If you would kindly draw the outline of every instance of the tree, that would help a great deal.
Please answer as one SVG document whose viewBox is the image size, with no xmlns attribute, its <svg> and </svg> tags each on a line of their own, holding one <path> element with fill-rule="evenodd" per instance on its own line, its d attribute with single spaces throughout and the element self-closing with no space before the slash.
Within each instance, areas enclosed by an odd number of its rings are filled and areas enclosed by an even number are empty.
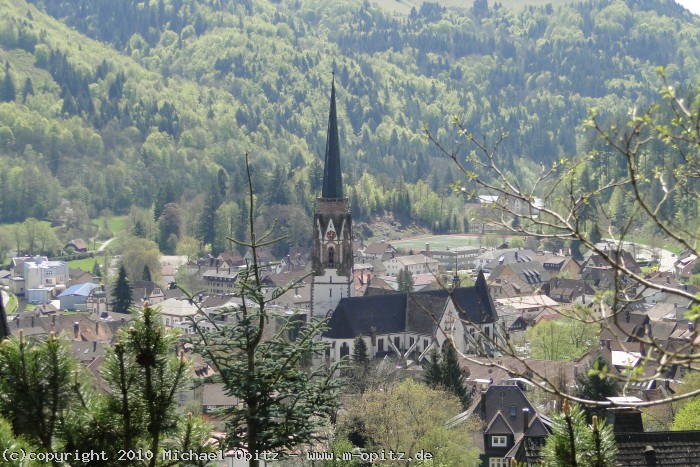
<svg viewBox="0 0 700 467">
<path fill-rule="evenodd" d="M 160 259 L 161 255 L 158 247 L 155 242 L 141 238 L 135 237 L 128 237 L 119 240 L 119 244 L 115 246 L 121 251 L 121 259 L 129 278 L 141 278 L 145 267 L 147 265 L 152 278 L 156 280 L 160 277 L 161 269 Z"/>
<path fill-rule="evenodd" d="M 199 223 L 197 231 L 197 237 L 202 245 L 213 245 L 216 238 L 216 213 L 222 202 L 220 187 L 217 180 L 212 180 L 208 191 L 205 197 L 203 209 L 200 215 Z"/>
<path fill-rule="evenodd" d="M 555 467 L 612 467 L 615 463 L 615 457 L 617 453 L 617 447 L 612 427 L 594 415 L 591 426 L 586 424 L 584 411 L 578 406 L 569 407 L 568 400 L 564 400 L 563 411 L 552 417 L 553 426 L 552 433 L 548 438 L 542 453 L 545 461 L 545 465 Z"/>
<path fill-rule="evenodd" d="M 619 389 L 617 381 L 609 377 L 605 376 L 610 370 L 610 364 L 602 354 L 598 353 L 589 363 L 584 372 L 579 373 L 575 379 L 575 386 L 574 395 L 584 400 L 599 401 L 605 401 L 607 397 L 613 397 L 618 395 Z M 586 419 L 590 422 L 595 415 L 602 419 L 605 418 L 605 407 L 584 405 L 583 409 L 586 415 Z"/>
<path fill-rule="evenodd" d="M 148 264 L 145 264 L 143 270 L 141 277 L 141 280 L 144 281 L 152 281 L 151 273 L 149 268 Z"/>
<path fill-rule="evenodd" d="M 174 235 L 176 240 L 179 238 L 181 230 L 181 220 L 179 207 L 173 203 L 169 203 L 164 208 L 158 222 L 158 243 L 161 251 L 166 254 L 171 254 L 175 253 L 175 248 L 171 248 L 169 241 L 171 236 Z"/>
<path fill-rule="evenodd" d="M 16 87 L 14 81 L 10 72 L 9 62 L 6 62 L 5 67 L 5 72 L 3 80 L 0 83 L 0 102 L 13 102 L 16 98 Z"/>
<path fill-rule="evenodd" d="M 370 362 L 367 346 L 364 340 L 360 335 L 355 340 L 352 355 L 352 363 L 356 365 L 368 365 Z"/>
<path fill-rule="evenodd" d="M 683 406 L 674 417 L 671 427 L 671 430 L 675 431 L 690 430 L 696 430 L 700 429 L 700 398 L 696 397 Z"/>
<path fill-rule="evenodd" d="M 478 454 L 473 445 L 472 434 L 462 426 L 447 428 L 446 422 L 462 411 L 460 402 L 456 396 L 447 392 L 429 388 L 408 378 L 383 390 L 372 390 L 358 396 L 347 405 L 347 413 L 341 421 L 343 430 L 351 430 L 359 424 L 368 440 L 370 449 L 377 452 L 382 450 L 398 452 L 413 453 L 423 450 L 433 453 L 433 465 L 458 466 L 478 464 Z"/>
<path fill-rule="evenodd" d="M 568 360 L 580 357 L 596 345 L 596 325 L 573 318 L 562 318 L 558 320 L 543 320 L 526 331 L 526 340 L 529 344 L 532 357 L 545 360 Z"/>
<path fill-rule="evenodd" d="M 413 292 L 414 282 L 412 272 L 407 269 L 401 268 L 397 276 L 397 282 L 398 290 L 402 292 Z"/>
<path fill-rule="evenodd" d="M 219 310 L 217 319 L 203 313 L 191 320 L 197 333 L 196 348 L 218 369 L 227 394 L 237 397 L 242 405 L 227 409 L 227 432 L 224 439 L 225 449 L 244 449 L 252 453 L 274 452 L 284 456 L 297 446 L 311 443 L 318 435 L 320 427 L 334 416 L 338 406 L 341 381 L 333 376 L 341 368 L 340 363 L 328 366 L 313 361 L 324 355 L 329 345 L 318 338 L 325 327 L 325 322 L 313 320 L 306 324 L 298 318 L 275 314 L 266 305 L 296 284 L 275 290 L 270 299 L 265 298 L 257 252 L 260 247 L 275 241 L 270 230 L 260 237 L 256 236 L 254 228 L 255 206 L 251 173 L 246 153 L 246 163 L 248 186 L 248 222 L 250 241 L 230 240 L 250 249 L 252 263 L 239 273 L 236 290 L 243 298 L 240 305 Z M 248 462 L 251 467 L 259 466 L 260 459 L 254 457 Z M 206 332 L 203 322 L 215 332 Z M 264 335 L 270 331 L 273 336 L 264 340 Z M 269 330 L 276 323 L 277 329 Z"/>
<path fill-rule="evenodd" d="M 700 299 L 692 291 L 653 281 L 621 260 L 624 243 L 639 228 L 691 254 L 698 255 L 700 225 L 698 188 L 700 175 L 700 96 L 677 86 L 666 78 L 663 69 L 659 69 L 662 83 L 659 100 L 645 110 L 633 109 L 626 117 L 599 115 L 598 109 L 591 109 L 585 124 L 592 137 L 587 154 L 542 165 L 534 180 L 522 180 L 500 157 L 498 150 L 506 140 L 503 135 L 490 144 L 485 138 L 479 138 L 457 117 L 453 122 L 459 135 L 472 149 L 465 159 L 460 151 L 461 141 L 453 149 L 444 145 L 427 129 L 427 137 L 442 153 L 453 161 L 464 178 L 475 183 L 480 189 L 500 196 L 493 209 L 502 213 L 500 227 L 514 233 L 536 236 L 548 242 L 579 242 L 580 246 L 600 256 L 616 277 L 610 297 L 611 315 L 609 319 L 592 318 L 588 320 L 624 340 L 626 348 L 642 346 L 647 356 L 636 370 L 606 375 L 622 384 L 648 380 L 677 366 L 700 369 L 700 356 L 695 343 L 696 327 L 682 348 L 666 349 L 646 331 L 635 334 L 623 331 L 618 322 L 626 306 L 650 291 L 660 291 L 692 304 L 685 318 L 693 322 L 700 317 Z M 671 395 L 664 398 L 636 404 L 643 407 L 700 395 L 700 389 L 688 393 Z M 548 391 L 567 398 L 576 398 L 564 388 L 546 384 L 540 386 Z M 549 382 L 547 377 L 527 366 L 521 376 Z M 612 248 L 597 247 L 597 229 L 601 236 L 613 238 Z M 515 356 L 514 347 L 507 343 L 499 349 L 503 355 Z M 579 174 L 589 170 L 588 186 L 582 185 Z M 611 402 L 584 400 L 588 405 L 611 406 Z M 510 221 L 514 216 L 522 218 L 516 230 L 512 229 Z M 597 220 L 592 226 L 578 215 L 588 210 L 586 217 Z M 513 200 L 526 209 L 513 209 Z"/>
<path fill-rule="evenodd" d="M 132 304 L 133 298 L 130 282 L 127 276 L 124 264 L 121 264 L 119 270 L 118 276 L 112 291 L 113 298 L 110 304 L 114 312 L 123 313 L 128 312 Z"/>
<path fill-rule="evenodd" d="M 95 277 L 102 278 L 101 269 L 97 260 L 95 260 L 92 268 L 91 272 Z"/>
<path fill-rule="evenodd" d="M 465 411 L 471 404 L 471 394 L 465 386 L 464 382 L 465 378 L 459 363 L 458 354 L 454 347 L 450 341 L 446 341 L 443 346 L 443 351 L 441 356 L 434 347 L 431 353 L 431 360 L 426 366 L 424 376 L 424 380 L 427 386 L 434 389 L 447 391 L 458 397 Z"/>
</svg>

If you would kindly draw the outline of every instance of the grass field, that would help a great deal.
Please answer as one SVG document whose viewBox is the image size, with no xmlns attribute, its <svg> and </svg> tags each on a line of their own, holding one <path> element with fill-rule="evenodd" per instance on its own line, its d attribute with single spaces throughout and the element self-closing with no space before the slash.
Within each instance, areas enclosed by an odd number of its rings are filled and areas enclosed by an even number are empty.
<svg viewBox="0 0 700 467">
<path fill-rule="evenodd" d="M 414 250 L 416 253 L 421 250 L 425 249 L 426 243 L 429 243 L 431 248 L 436 249 L 444 249 L 448 247 L 452 248 L 456 247 L 469 246 L 479 247 L 479 236 L 453 235 L 439 235 L 437 236 L 427 236 L 389 242 L 396 248 L 404 250 Z"/>
<path fill-rule="evenodd" d="M 69 261 L 68 264 L 70 268 L 78 268 L 86 272 L 91 272 L 96 260 L 100 265 L 103 258 L 99 257 L 93 258 L 88 258 L 77 260 Z"/>
<path fill-rule="evenodd" d="M 120 233 L 126 228 L 127 218 L 126 216 L 113 216 L 107 219 L 107 226 L 114 236 L 116 236 Z M 103 227 L 105 218 L 101 217 L 93 220 L 93 224 L 101 228 Z"/>
</svg>

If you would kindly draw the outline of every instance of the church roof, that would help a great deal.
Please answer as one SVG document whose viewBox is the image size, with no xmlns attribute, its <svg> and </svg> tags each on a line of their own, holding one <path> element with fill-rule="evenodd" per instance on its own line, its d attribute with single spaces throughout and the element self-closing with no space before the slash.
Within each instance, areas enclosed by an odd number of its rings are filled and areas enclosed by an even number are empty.
<svg viewBox="0 0 700 467">
<path fill-rule="evenodd" d="M 322 336 L 335 339 L 348 339 L 363 335 L 403 332 L 432 335 L 435 331 L 449 300 L 453 300 L 461 319 L 475 323 L 486 323 L 495 321 L 496 313 L 483 274 L 480 274 L 475 285 L 470 287 L 460 287 L 451 291 L 443 289 L 405 293 L 394 293 L 342 298 L 334 311 L 328 324 L 329 328 Z"/>
<path fill-rule="evenodd" d="M 322 198 L 327 199 L 339 199 L 343 198 L 342 178 L 340 162 L 339 141 L 335 93 L 334 78 L 331 91 L 331 97 L 329 119 L 327 135 L 322 193 Z"/>
</svg>

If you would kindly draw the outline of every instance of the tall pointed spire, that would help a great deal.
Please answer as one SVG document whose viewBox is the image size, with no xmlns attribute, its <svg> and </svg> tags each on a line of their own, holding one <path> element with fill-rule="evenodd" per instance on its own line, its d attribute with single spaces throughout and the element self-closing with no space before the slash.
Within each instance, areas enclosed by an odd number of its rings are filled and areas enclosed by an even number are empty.
<svg viewBox="0 0 700 467">
<path fill-rule="evenodd" d="M 334 76 L 334 71 L 333 74 L 330 108 L 327 136 L 327 142 L 325 154 L 325 160 L 322 193 L 322 198 L 327 199 L 338 199 L 343 198 L 342 177 L 341 173 L 339 143 L 335 95 Z"/>
</svg>

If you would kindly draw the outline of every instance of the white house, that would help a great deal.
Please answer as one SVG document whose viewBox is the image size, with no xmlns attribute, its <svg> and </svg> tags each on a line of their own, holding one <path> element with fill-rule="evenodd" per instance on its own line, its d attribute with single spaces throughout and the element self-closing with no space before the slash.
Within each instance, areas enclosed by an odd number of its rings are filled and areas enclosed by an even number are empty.
<svg viewBox="0 0 700 467">
<path fill-rule="evenodd" d="M 416 255 L 400 256 L 395 257 L 383 262 L 385 268 L 388 275 L 397 276 L 400 270 L 405 270 L 411 272 L 412 274 L 437 273 L 439 264 L 439 261 L 421 254 Z"/>
<path fill-rule="evenodd" d="M 64 290 L 69 280 L 69 269 L 68 264 L 62 261 L 46 261 L 42 256 L 36 256 L 34 261 L 24 263 L 24 268 L 23 272 L 25 281 L 25 287 L 27 298 L 30 303 L 48 303 L 58 290 Z"/>
</svg>

